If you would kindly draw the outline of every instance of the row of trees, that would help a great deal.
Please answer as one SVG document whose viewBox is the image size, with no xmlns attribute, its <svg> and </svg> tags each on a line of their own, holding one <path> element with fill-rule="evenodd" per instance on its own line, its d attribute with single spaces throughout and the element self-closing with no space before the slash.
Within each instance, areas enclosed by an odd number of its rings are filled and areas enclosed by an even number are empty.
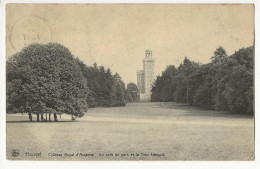
<svg viewBox="0 0 260 169">
<path fill-rule="evenodd" d="M 133 99 L 133 92 L 132 88 L 136 88 L 134 90 L 138 91 L 136 85 L 132 83 L 129 83 L 126 90 L 125 85 L 118 73 L 113 74 L 109 68 L 105 69 L 104 66 L 98 66 L 95 62 L 93 66 L 87 66 L 82 62 L 78 59 L 77 58 L 77 62 L 80 67 L 83 74 L 84 78 L 88 80 L 89 93 L 88 98 L 88 103 L 91 107 L 102 106 L 100 107 L 106 106 L 104 107 L 119 106 L 125 106 L 126 102 L 129 102 L 136 101 L 136 98 Z"/>
<path fill-rule="evenodd" d="M 45 45 L 35 44 L 29 45 L 23 49 L 9 58 L 6 63 L 7 107 L 7 113 L 28 113 L 30 119 L 32 122 L 32 114 L 37 114 L 37 121 L 42 120 L 47 120 L 47 115 L 49 115 L 49 122 L 51 119 L 51 115 L 53 115 L 55 121 L 57 121 L 57 115 L 60 115 L 64 113 L 72 116 L 72 119 L 83 116 L 88 107 L 101 106 L 125 106 L 125 100 L 133 101 L 132 95 L 131 85 L 125 89 L 125 85 L 117 73 L 113 74 L 111 73 L 110 69 L 106 69 L 102 66 L 87 66 L 78 59 L 73 57 L 73 56 L 67 48 L 56 43 L 43 44 Z"/>
<path fill-rule="evenodd" d="M 221 47 L 216 49 L 212 58 L 211 57 L 212 62 L 204 65 L 190 61 L 188 58 L 185 58 L 182 64 L 177 68 L 172 65 L 168 66 L 165 71 L 161 75 L 157 77 L 152 88 L 152 101 L 171 101 L 187 103 L 189 105 L 197 105 L 207 109 L 222 110 L 237 113 L 253 114 L 254 112 L 254 47 L 243 48 L 235 52 L 232 56 L 227 56 L 226 51 Z"/>
</svg>

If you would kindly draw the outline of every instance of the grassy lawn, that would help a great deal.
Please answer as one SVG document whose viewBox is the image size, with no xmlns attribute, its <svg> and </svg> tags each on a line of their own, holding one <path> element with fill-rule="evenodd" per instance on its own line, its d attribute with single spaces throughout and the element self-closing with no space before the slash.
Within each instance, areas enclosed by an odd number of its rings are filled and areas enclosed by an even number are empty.
<svg viewBox="0 0 260 169">
<path fill-rule="evenodd" d="M 104 108 L 97 108 L 89 109 L 85 116 L 75 121 L 70 121 L 70 116 L 62 115 L 62 119 L 58 118 L 59 122 L 28 122 L 28 115 L 7 115 L 7 159 L 52 160 L 254 160 L 254 118 L 250 116 L 236 115 L 225 112 L 221 112 L 204 110 L 194 107 L 188 107 L 174 103 L 130 103 L 126 107 Z M 13 149 L 19 150 L 19 156 L 13 157 L 12 155 Z"/>
</svg>

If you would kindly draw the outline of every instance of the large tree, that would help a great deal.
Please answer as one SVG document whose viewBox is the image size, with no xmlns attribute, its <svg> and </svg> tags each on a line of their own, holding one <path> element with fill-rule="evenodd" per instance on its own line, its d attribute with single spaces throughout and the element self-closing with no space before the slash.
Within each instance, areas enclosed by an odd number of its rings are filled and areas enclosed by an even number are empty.
<svg viewBox="0 0 260 169">
<path fill-rule="evenodd" d="M 66 113 L 76 117 L 82 117 L 87 109 L 87 96 L 88 92 L 87 81 L 83 76 L 81 70 L 76 63 L 75 59 L 67 48 L 59 44 L 53 43 L 47 44 L 33 44 L 26 47 L 21 51 L 10 57 L 7 61 L 7 113 L 28 113 L 31 121 L 32 114 L 37 114 L 37 121 L 39 121 L 39 115 L 43 115 L 45 113 L 49 113 L 49 120 L 52 113 L 56 122 L 58 114 Z"/>
<path fill-rule="evenodd" d="M 217 89 L 217 94 L 215 98 L 215 108 L 219 110 L 227 110 L 238 113 L 248 113 L 253 114 L 254 100 L 254 49 L 253 47 L 243 48 L 236 52 L 221 63 L 220 69 L 217 69 L 218 84 Z"/>
<path fill-rule="evenodd" d="M 173 97 L 174 97 L 173 93 L 174 93 L 176 86 L 176 82 L 175 84 L 174 77 L 176 76 L 177 70 L 174 65 L 171 65 L 166 67 L 165 71 L 162 72 L 162 75 L 157 77 L 152 87 L 152 93 L 151 100 L 154 101 L 173 101 Z"/>
</svg>

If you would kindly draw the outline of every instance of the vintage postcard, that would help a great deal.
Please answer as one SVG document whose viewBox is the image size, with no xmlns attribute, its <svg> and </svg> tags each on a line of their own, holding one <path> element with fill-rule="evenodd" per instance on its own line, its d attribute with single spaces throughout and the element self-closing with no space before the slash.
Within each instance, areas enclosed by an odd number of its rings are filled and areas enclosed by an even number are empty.
<svg viewBox="0 0 260 169">
<path fill-rule="evenodd" d="M 132 160 L 174 161 L 178 160 L 251 161 L 255 159 L 254 125 L 254 62 L 255 58 L 254 35 L 254 4 L 248 4 L 19 4 L 11 3 L 6 5 L 6 154 L 7 160 L 34 160 L 105 161 Z"/>
</svg>

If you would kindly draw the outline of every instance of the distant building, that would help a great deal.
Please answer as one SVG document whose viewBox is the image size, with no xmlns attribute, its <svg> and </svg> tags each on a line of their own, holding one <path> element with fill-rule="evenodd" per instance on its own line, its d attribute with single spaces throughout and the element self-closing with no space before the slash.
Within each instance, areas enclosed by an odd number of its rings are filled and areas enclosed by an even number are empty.
<svg viewBox="0 0 260 169">
<path fill-rule="evenodd" d="M 145 57 L 143 60 L 143 70 L 138 70 L 137 73 L 137 85 L 139 92 L 140 97 L 140 101 L 150 101 L 151 99 L 151 91 L 152 85 L 154 81 L 155 77 L 155 72 L 154 63 L 155 61 L 153 57 L 152 56 L 152 51 L 148 49 L 148 50 L 145 51 Z"/>
<path fill-rule="evenodd" d="M 144 84 L 143 86 L 144 82 L 144 74 L 143 70 L 138 70 L 137 73 L 137 86 L 139 93 L 144 93 Z"/>
</svg>

